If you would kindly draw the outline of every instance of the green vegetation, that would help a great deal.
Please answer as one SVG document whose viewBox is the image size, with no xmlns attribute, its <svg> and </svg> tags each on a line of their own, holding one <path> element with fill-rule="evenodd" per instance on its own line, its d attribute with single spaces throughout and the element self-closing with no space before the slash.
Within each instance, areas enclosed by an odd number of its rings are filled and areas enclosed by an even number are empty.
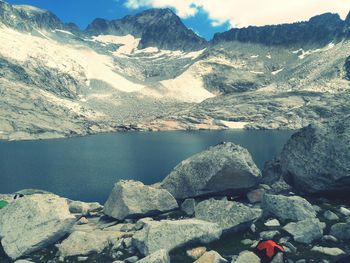
<svg viewBox="0 0 350 263">
<path fill-rule="evenodd" d="M 4 200 L 0 200 L 0 209 L 1 209 L 8 205 L 8 202 Z"/>
</svg>

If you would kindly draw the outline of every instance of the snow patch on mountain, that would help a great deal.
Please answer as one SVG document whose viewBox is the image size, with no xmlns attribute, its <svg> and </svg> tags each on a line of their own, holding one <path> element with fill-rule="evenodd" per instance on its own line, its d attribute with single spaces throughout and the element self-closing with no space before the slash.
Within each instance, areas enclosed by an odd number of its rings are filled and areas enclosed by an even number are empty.
<svg viewBox="0 0 350 263">
<path fill-rule="evenodd" d="M 134 83 L 128 80 L 116 72 L 114 66 L 112 58 L 105 55 L 99 54 L 93 50 L 85 46 L 73 45 L 59 43 L 54 41 L 41 32 L 47 38 L 45 39 L 28 34 L 18 32 L 9 28 L 4 27 L 0 29 L 0 55 L 18 62 L 25 63 L 33 60 L 38 61 L 48 67 L 69 74 L 76 79 L 81 80 L 85 77 L 85 81 L 94 80 L 99 80 L 108 84 L 118 90 L 126 92 L 133 92 L 141 90 L 144 86 L 139 84 Z"/>
<path fill-rule="evenodd" d="M 123 36 L 105 35 L 101 35 L 93 37 L 93 41 L 94 41 L 107 44 L 112 44 L 123 45 L 117 49 L 113 54 L 117 56 L 120 55 L 129 55 L 134 52 L 137 48 L 141 39 L 140 38 L 136 38 L 133 36 L 129 34 L 130 35 Z"/>
<path fill-rule="evenodd" d="M 56 30 L 51 31 L 55 33 L 58 32 L 70 35 L 74 36 L 74 34 L 70 32 L 65 30 L 55 29 Z"/>
<path fill-rule="evenodd" d="M 211 69 L 202 65 L 200 62 L 196 62 L 188 69 L 183 73 L 176 78 L 167 80 L 161 81 L 162 86 L 166 89 L 165 91 L 165 95 L 171 97 L 177 98 L 183 101 L 199 103 L 206 99 L 211 98 L 216 96 L 205 88 L 205 84 L 202 77 L 211 72 Z"/>
<path fill-rule="evenodd" d="M 284 68 L 281 68 L 281 69 L 273 71 L 274 72 L 271 72 L 272 75 L 276 75 L 284 70 Z"/>
</svg>

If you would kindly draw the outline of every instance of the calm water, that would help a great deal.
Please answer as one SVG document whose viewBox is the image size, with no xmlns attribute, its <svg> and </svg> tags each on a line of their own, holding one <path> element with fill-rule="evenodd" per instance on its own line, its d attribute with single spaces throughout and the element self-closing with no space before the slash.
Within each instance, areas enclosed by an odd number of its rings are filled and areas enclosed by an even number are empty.
<svg viewBox="0 0 350 263">
<path fill-rule="evenodd" d="M 24 188 L 31 188 L 47 190 L 68 198 L 85 201 L 98 201 L 102 203 L 106 200 L 115 182 L 121 179 L 134 179 L 149 184 L 161 181 L 180 161 L 211 146 L 224 141 L 230 141 L 248 148 L 259 168 L 263 167 L 264 162 L 276 156 L 293 132 L 287 131 L 248 131 L 238 130 L 236 131 L 195 131 L 187 132 L 183 131 L 150 133 L 146 132 L 138 133 L 129 133 L 107 134 L 77 138 L 41 141 L 0 142 L 0 193 L 11 193 Z"/>
</svg>

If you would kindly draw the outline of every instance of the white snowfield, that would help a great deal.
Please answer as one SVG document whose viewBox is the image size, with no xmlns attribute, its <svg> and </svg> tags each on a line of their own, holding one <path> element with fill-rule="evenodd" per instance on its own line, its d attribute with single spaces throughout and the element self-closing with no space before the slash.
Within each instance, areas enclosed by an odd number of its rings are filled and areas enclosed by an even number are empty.
<svg viewBox="0 0 350 263">
<path fill-rule="evenodd" d="M 41 37 L 27 33 L 19 32 L 7 27 L 0 26 L 0 56 L 9 59 L 19 65 L 35 61 L 48 68 L 70 75 L 88 88 L 93 89 L 91 80 L 98 80 L 108 84 L 115 89 L 122 92 L 135 92 L 145 96 L 178 100 L 185 102 L 200 102 L 215 95 L 206 90 L 197 68 L 190 67 L 181 75 L 174 79 L 163 81 L 153 86 L 149 86 L 148 84 L 136 83 L 128 79 L 128 78 L 113 61 L 113 56 L 105 55 L 98 53 L 87 45 L 81 44 L 64 44 L 57 42 L 49 36 L 52 32 L 44 32 L 37 30 L 37 32 Z M 178 57 L 194 59 L 201 55 L 205 51 L 189 52 L 160 50 L 155 48 L 150 48 L 143 50 L 136 50 L 140 40 L 130 35 L 121 37 L 106 35 L 94 37 L 92 41 L 96 42 L 117 44 L 122 45 L 112 55 L 118 56 L 147 53 L 160 57 L 166 55 L 172 57 Z M 54 31 L 70 35 L 66 31 L 56 30 Z"/>
<path fill-rule="evenodd" d="M 56 32 L 67 34 L 70 35 L 74 35 L 74 34 L 70 32 L 65 30 L 56 29 L 52 31 L 55 33 Z"/>
<path fill-rule="evenodd" d="M 141 39 L 140 38 L 136 38 L 133 36 L 129 34 L 130 35 L 123 36 L 103 35 L 101 35 L 93 37 L 93 41 L 95 41 L 107 44 L 113 44 L 122 45 L 121 47 L 116 50 L 113 54 L 117 56 L 120 55 L 128 55 L 134 52 L 137 48 Z"/>
</svg>

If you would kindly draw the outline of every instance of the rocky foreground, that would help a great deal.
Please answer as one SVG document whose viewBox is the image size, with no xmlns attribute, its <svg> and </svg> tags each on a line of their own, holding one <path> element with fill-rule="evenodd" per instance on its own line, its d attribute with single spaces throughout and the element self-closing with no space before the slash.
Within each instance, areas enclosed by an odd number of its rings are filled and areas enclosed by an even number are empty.
<svg viewBox="0 0 350 263">
<path fill-rule="evenodd" d="M 284 247 L 287 263 L 320 262 L 333 262 L 350 252 L 350 205 L 346 198 L 350 185 L 349 146 L 350 122 L 348 117 L 341 121 L 320 125 L 311 125 L 294 134 L 285 146 L 280 156 L 267 164 L 261 174 L 247 150 L 232 143 L 222 143 L 183 161 L 159 184 L 149 186 L 137 181 L 120 181 L 116 183 L 107 201 L 104 205 L 69 200 L 47 192 L 32 190 L 19 191 L 24 196 L 14 199 L 14 195 L 1 195 L 0 199 L 9 202 L 0 212 L 1 262 L 69 262 L 158 263 L 177 262 L 216 263 L 253 263 L 261 261 L 252 251 L 260 239 L 274 239 Z M 278 254 L 272 262 L 283 262 L 282 254 Z M 337 200 L 324 198 L 336 194 L 343 199 Z M 317 197 L 309 195 L 317 193 Z"/>
</svg>

